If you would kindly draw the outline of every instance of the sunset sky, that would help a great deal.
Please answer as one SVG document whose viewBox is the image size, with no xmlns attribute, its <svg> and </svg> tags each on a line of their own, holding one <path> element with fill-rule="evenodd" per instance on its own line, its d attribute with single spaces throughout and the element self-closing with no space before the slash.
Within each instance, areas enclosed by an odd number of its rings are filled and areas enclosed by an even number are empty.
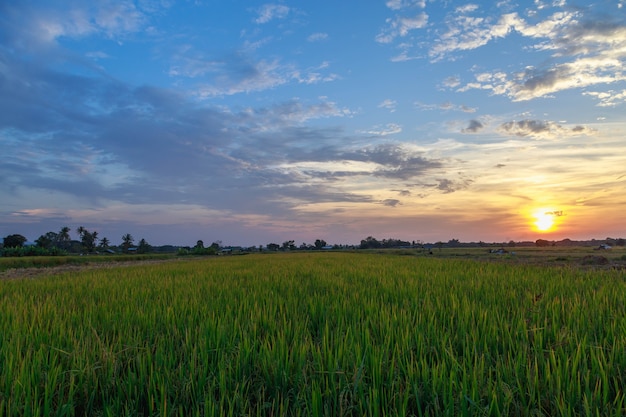
<svg viewBox="0 0 626 417">
<path fill-rule="evenodd" d="M 323 239 L 330 243 L 357 243 L 368 236 L 432 242 L 449 240 L 498 242 L 542 239 L 626 237 L 626 0 L 469 2 L 418 0 L 338 0 L 260 2 L 231 0 L 125 0 L 62 1 L 3 0 L 0 7 L 0 237 L 19 232 L 31 241 L 48 231 L 84 227 L 119 245 L 125 232 L 154 245 L 221 241 L 225 245 L 258 245 L 295 239 L 296 244 Z"/>
</svg>

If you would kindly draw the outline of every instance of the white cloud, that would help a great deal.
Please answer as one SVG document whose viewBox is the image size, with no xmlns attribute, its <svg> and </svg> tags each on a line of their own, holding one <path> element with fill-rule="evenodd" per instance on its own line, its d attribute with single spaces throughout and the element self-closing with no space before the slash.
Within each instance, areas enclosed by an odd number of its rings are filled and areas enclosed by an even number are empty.
<svg viewBox="0 0 626 417">
<path fill-rule="evenodd" d="M 454 104 L 450 102 L 446 102 L 438 104 L 427 104 L 419 102 L 415 102 L 414 105 L 421 110 L 428 111 L 436 110 L 451 111 L 459 111 L 467 113 L 475 113 L 478 109 L 465 105 L 460 105 Z"/>
<path fill-rule="evenodd" d="M 599 92 L 595 91 L 591 92 L 585 92 L 582 94 L 591 96 L 597 99 L 599 102 L 596 106 L 603 107 L 614 107 L 618 105 L 626 103 L 626 88 L 625 90 L 619 91 L 610 90 L 603 92 Z"/>
<path fill-rule="evenodd" d="M 479 7 L 478 5 L 474 4 L 468 4 L 466 5 L 457 7 L 455 11 L 458 13 L 469 13 L 474 11 L 478 9 Z"/>
<path fill-rule="evenodd" d="M 402 132 L 402 128 L 400 125 L 393 123 L 389 123 L 383 126 L 379 125 L 375 126 L 368 130 L 362 131 L 357 132 L 360 133 L 376 136 L 386 136 Z"/>
<path fill-rule="evenodd" d="M 550 19 L 534 26 L 528 26 L 516 16 L 501 20 L 500 28 L 509 27 L 516 29 L 520 34 L 533 38 L 546 38 L 547 42 L 539 44 L 538 49 L 552 50 L 553 63 L 540 70 L 531 66 L 520 72 L 509 74 L 499 71 L 475 74 L 475 81 L 462 86 L 458 91 L 466 91 L 470 89 L 480 89 L 489 90 L 498 95 L 507 95 L 514 101 L 522 101 L 548 96 L 563 90 L 588 87 L 594 85 L 615 83 L 626 80 L 626 74 L 623 70 L 626 59 L 626 26 L 580 23 L 574 20 L 574 14 L 554 13 Z M 471 44 L 450 43 L 435 50 L 436 57 L 455 49 L 471 48 L 490 39 L 491 35 L 480 36 Z M 494 34 L 505 33 L 501 30 L 494 30 Z"/>
<path fill-rule="evenodd" d="M 397 103 L 395 100 L 387 99 L 386 99 L 378 105 L 378 108 L 383 108 L 388 109 L 391 113 L 395 112 Z"/>
<path fill-rule="evenodd" d="M 436 61 L 442 59 L 449 54 L 456 51 L 471 50 L 484 46 L 494 39 L 506 37 L 514 30 L 524 36 L 532 38 L 545 38 L 556 41 L 561 37 L 560 31 L 576 21 L 577 14 L 572 12 L 559 12 L 552 15 L 545 20 L 535 25 L 529 25 L 516 13 L 503 14 L 494 25 L 487 19 L 464 15 L 456 16 L 450 20 L 448 31 L 439 37 L 437 44 L 428 52 L 432 59 Z M 474 11 L 474 8 L 462 9 L 463 13 Z M 545 45 L 541 48 L 554 47 Z"/>
<path fill-rule="evenodd" d="M 329 35 L 327 33 L 323 33 L 317 32 L 319 33 L 314 33 L 310 35 L 307 37 L 307 41 L 310 42 L 325 41 L 329 39 Z"/>
<path fill-rule="evenodd" d="M 139 31 L 144 27 L 148 20 L 147 15 L 140 10 L 131 1 L 109 2 L 87 3 L 62 12 L 54 9 L 43 9 L 35 11 L 28 25 L 34 25 L 31 35 L 43 42 L 52 42 L 62 37 L 78 38 L 92 35 L 97 33 L 102 34 L 109 38 L 116 38 Z"/>
<path fill-rule="evenodd" d="M 450 88 L 454 88 L 459 86 L 460 84 L 460 77 L 458 76 L 451 76 L 443 80 L 443 86 Z"/>
<path fill-rule="evenodd" d="M 259 24 L 264 24 L 269 22 L 275 19 L 282 19 L 287 17 L 291 10 L 289 7 L 283 5 L 275 4 L 266 4 L 257 9 L 258 16 L 254 21 Z"/>
<path fill-rule="evenodd" d="M 394 18 L 389 18 L 386 20 L 387 26 L 384 30 L 375 37 L 376 41 L 380 43 L 391 43 L 396 37 L 404 37 L 408 35 L 410 31 L 425 27 L 428 22 L 428 15 L 423 12 L 413 17 L 406 17 L 398 16 Z"/>
<path fill-rule="evenodd" d="M 426 4 L 426 0 L 389 0 L 385 3 L 387 7 L 393 10 L 400 10 L 402 9 L 416 6 L 417 7 L 425 8 Z"/>
</svg>

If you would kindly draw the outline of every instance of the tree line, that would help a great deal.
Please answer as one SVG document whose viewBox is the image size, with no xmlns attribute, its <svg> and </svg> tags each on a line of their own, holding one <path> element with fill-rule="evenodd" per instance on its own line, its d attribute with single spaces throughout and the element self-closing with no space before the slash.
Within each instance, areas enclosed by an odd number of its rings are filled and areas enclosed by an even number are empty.
<svg viewBox="0 0 626 417">
<path fill-rule="evenodd" d="M 0 254 L 4 256 L 58 256 L 73 253 L 83 253 L 90 254 L 104 252 L 114 253 L 114 249 L 118 249 L 125 253 L 149 253 L 152 249 L 151 245 L 144 239 L 140 240 L 137 246 L 133 245 L 136 239 L 129 233 L 122 235 L 120 246 L 113 246 L 107 237 L 99 238 L 98 231 L 91 231 L 82 226 L 76 228 L 77 239 L 71 239 L 71 228 L 66 226 L 61 228 L 59 232 L 50 231 L 38 237 L 33 245 L 26 245 L 28 239 L 20 234 L 12 234 L 3 238 Z"/>
</svg>

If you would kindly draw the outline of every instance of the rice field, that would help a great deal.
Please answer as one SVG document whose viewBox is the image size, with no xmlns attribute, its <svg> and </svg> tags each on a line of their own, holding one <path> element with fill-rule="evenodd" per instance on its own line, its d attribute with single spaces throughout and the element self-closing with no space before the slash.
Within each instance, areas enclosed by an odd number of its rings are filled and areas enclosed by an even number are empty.
<svg viewBox="0 0 626 417">
<path fill-rule="evenodd" d="M 626 278 L 623 270 L 586 270 L 368 253 L 295 253 L 290 254 L 230 256 L 88 270 L 32 279 L 0 281 L 0 416 L 552 416 L 617 416 L 626 415 Z"/>
</svg>

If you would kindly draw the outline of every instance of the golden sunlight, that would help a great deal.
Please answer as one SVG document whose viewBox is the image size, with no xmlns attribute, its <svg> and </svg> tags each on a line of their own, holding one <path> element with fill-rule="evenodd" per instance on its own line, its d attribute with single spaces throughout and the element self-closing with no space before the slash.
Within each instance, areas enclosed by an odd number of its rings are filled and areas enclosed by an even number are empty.
<svg viewBox="0 0 626 417">
<path fill-rule="evenodd" d="M 539 231 L 549 231 L 553 225 L 554 223 L 553 216 L 546 214 L 540 214 L 540 215 L 536 217 L 535 225 Z"/>
<path fill-rule="evenodd" d="M 549 232 L 555 228 L 555 224 L 556 218 L 562 215 L 562 211 L 555 211 L 544 209 L 537 209 L 533 214 L 534 221 L 533 223 L 537 231 L 544 232 Z"/>
</svg>

